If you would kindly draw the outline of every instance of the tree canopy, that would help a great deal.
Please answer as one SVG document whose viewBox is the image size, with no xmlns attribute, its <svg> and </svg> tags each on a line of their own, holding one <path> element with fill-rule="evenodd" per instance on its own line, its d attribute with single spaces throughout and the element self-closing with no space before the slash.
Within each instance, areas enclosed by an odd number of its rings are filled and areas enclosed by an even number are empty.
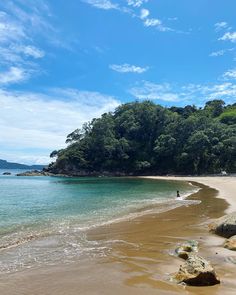
<svg viewBox="0 0 236 295">
<path fill-rule="evenodd" d="M 121 105 L 113 112 L 103 114 L 100 118 L 93 119 L 91 122 L 85 123 L 81 129 L 77 129 L 68 135 L 66 141 L 68 145 L 65 149 L 51 152 L 51 156 L 58 159 L 48 167 L 52 172 L 76 175 L 97 174 L 106 172 L 112 174 L 164 174 L 168 173 L 191 174 L 218 173 L 223 170 L 230 172 L 236 172 L 236 105 L 227 105 L 221 100 L 213 100 L 206 103 L 204 108 L 199 108 L 192 106 L 166 108 L 149 101 L 128 103 Z"/>
</svg>

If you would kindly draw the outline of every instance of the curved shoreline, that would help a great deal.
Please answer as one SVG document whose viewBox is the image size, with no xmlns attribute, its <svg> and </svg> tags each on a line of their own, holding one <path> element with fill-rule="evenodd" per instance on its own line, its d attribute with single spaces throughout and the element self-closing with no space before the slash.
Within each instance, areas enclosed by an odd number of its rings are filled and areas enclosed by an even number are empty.
<svg viewBox="0 0 236 295">
<path fill-rule="evenodd" d="M 226 213 L 230 213 L 231 212 L 236 211 L 236 198 L 235 194 L 236 186 L 236 176 L 142 176 L 142 178 L 152 179 L 169 180 L 190 181 L 197 182 L 215 189 L 218 190 L 219 193 L 217 197 L 221 198 L 226 200 L 229 205 L 230 205 L 226 212 Z"/>
<path fill-rule="evenodd" d="M 158 214 L 145 215 L 133 220 L 123 221 L 92 230 L 87 237 L 91 240 L 97 240 L 101 242 L 109 243 L 116 240 L 124 243 L 114 243 L 108 256 L 92 260 L 78 261 L 73 265 L 62 265 L 15 274 L 0 283 L 1 294 L 8 295 L 13 294 L 14 286 L 18 286 L 19 294 L 45 294 L 56 295 L 66 294 L 75 295 L 79 289 L 81 294 L 110 294 L 110 289 L 114 295 L 122 294 L 126 295 L 163 294 L 204 294 L 208 295 L 235 294 L 236 287 L 235 280 L 236 265 L 224 260 L 232 256 L 229 250 L 222 248 L 222 238 L 209 234 L 206 224 L 209 220 L 222 216 L 225 211 L 232 210 L 232 206 L 219 189 L 220 185 L 225 185 L 225 181 L 220 181 L 215 188 L 209 180 L 204 180 L 195 177 L 173 178 L 169 177 L 165 180 L 178 180 L 194 182 L 199 184 L 200 190 L 196 193 L 192 194 L 187 198 L 202 201 L 199 205 L 184 206 Z M 187 239 L 196 239 L 200 245 L 200 254 L 210 260 L 215 267 L 217 272 L 222 280 L 222 284 L 217 286 L 196 288 L 179 286 L 169 281 L 171 274 L 177 271 L 181 261 L 176 257 L 171 255 L 178 243 Z M 234 187 L 235 177 L 232 184 Z M 157 177 L 149 177 L 154 179 Z"/>
</svg>

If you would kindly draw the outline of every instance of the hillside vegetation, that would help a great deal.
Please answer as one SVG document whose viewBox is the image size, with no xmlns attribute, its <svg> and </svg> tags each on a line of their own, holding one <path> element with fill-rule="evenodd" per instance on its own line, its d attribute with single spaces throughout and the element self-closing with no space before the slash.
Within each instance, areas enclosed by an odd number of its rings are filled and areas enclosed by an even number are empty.
<svg viewBox="0 0 236 295">
<path fill-rule="evenodd" d="M 82 129 L 77 129 L 66 137 L 67 148 L 51 152 L 51 157 L 56 157 L 55 163 L 50 164 L 49 168 L 51 172 L 75 175 L 87 175 L 108 173 L 113 174 L 132 174 L 136 175 L 147 174 L 164 174 L 168 173 L 187 174 L 218 173 L 223 170 L 230 172 L 236 172 L 236 105 L 227 105 L 221 100 L 214 100 L 206 103 L 204 109 L 193 106 L 166 108 L 149 101 L 127 103 L 119 106 L 114 112 L 105 114 L 83 125 Z"/>
</svg>

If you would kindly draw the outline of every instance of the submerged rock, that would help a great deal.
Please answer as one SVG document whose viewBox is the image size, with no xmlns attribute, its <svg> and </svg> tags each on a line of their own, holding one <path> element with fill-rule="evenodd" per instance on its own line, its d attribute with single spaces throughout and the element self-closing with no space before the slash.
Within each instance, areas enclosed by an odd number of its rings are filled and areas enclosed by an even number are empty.
<svg viewBox="0 0 236 295">
<path fill-rule="evenodd" d="M 216 234 L 224 237 L 229 238 L 235 235 L 236 235 L 236 212 L 229 214 L 222 217 L 218 219 L 209 225 L 210 231 L 215 233 Z"/>
<path fill-rule="evenodd" d="M 191 240 L 186 242 L 185 242 L 179 246 L 175 249 L 175 254 L 176 252 L 177 256 L 185 260 L 187 260 L 189 256 L 190 253 L 197 252 L 198 250 L 198 242 L 193 240 Z"/>
<path fill-rule="evenodd" d="M 191 254 L 188 258 L 183 265 L 181 265 L 178 272 L 174 277 L 175 280 L 179 283 L 186 283 L 187 285 L 196 286 L 210 286 L 215 285 L 220 283 L 220 280 L 218 279 L 214 269 L 208 261 L 201 257 L 195 254 Z"/>
<path fill-rule="evenodd" d="M 224 245 L 224 247 L 230 250 L 236 251 L 236 235 L 234 236 L 233 236 L 227 240 L 226 241 Z"/>
</svg>

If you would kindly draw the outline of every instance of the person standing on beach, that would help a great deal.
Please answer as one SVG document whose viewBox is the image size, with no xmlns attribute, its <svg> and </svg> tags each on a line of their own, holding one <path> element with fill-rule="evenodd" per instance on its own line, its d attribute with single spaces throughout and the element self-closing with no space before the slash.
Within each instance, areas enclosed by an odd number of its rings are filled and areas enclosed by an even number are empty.
<svg viewBox="0 0 236 295">
<path fill-rule="evenodd" d="M 178 190 L 177 192 L 177 198 L 181 197 L 180 196 L 180 194 Z"/>
</svg>

